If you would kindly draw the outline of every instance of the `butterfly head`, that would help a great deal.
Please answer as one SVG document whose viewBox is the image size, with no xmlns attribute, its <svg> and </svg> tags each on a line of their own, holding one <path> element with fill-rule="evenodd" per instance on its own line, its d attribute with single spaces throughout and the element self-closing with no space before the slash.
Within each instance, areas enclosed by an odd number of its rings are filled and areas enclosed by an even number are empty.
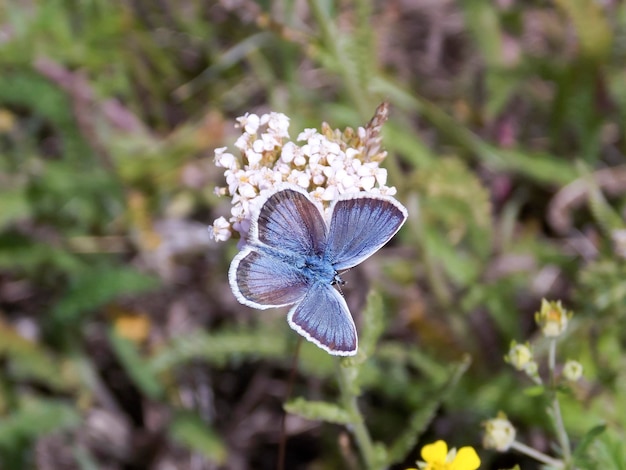
<svg viewBox="0 0 626 470">
<path fill-rule="evenodd" d="M 336 270 L 335 273 L 332 282 L 331 280 L 331 285 L 344 286 L 346 283 L 347 282 L 343 280 L 340 275 Z"/>
</svg>

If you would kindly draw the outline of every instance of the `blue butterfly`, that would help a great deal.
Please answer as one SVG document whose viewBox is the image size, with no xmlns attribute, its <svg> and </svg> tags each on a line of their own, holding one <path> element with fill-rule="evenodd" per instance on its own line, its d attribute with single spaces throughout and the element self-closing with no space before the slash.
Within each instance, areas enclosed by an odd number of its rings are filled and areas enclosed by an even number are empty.
<svg viewBox="0 0 626 470">
<path fill-rule="evenodd" d="M 347 356 L 356 354 L 358 341 L 355 325 L 344 298 L 333 286 L 345 284 L 339 273 L 359 264 L 386 244 L 400 228 L 407 218 L 407 210 L 398 202 L 389 196 L 361 193 L 344 194 L 330 204 L 330 220 L 326 221 L 318 206 L 311 199 L 307 192 L 296 186 L 284 184 L 280 186 L 259 205 L 260 209 L 252 221 L 246 244 L 233 260 L 229 270 L 229 283 L 239 303 L 259 309 L 293 305 L 288 314 L 288 324 L 297 332 L 332 355 Z"/>
</svg>

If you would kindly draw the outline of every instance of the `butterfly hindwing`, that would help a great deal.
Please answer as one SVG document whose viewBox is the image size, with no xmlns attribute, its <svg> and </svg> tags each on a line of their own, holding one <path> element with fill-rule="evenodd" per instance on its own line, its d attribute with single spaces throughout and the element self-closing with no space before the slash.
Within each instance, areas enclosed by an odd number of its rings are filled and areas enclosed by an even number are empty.
<svg viewBox="0 0 626 470">
<path fill-rule="evenodd" d="M 365 260 L 388 242 L 404 223 L 407 217 L 407 210 L 394 199 L 387 196 L 354 194 L 341 197 L 331 206 L 332 214 L 330 223 L 326 256 L 333 264 L 336 270 L 341 270 L 353 267 Z"/>
<path fill-rule="evenodd" d="M 243 250 L 236 256 L 231 264 L 229 272 L 229 281 L 234 294 L 241 303 L 256 308 L 262 309 L 293 304 L 303 298 L 309 287 L 309 281 L 295 265 L 282 258 L 248 247 Z"/>
<path fill-rule="evenodd" d="M 354 322 L 351 316 L 344 298 L 332 285 L 323 283 L 315 283 L 307 292 L 303 299 L 291 309 L 288 315 L 288 322 L 293 329 L 318 346 L 333 355 L 347 356 L 357 354 L 357 334 Z"/>
</svg>

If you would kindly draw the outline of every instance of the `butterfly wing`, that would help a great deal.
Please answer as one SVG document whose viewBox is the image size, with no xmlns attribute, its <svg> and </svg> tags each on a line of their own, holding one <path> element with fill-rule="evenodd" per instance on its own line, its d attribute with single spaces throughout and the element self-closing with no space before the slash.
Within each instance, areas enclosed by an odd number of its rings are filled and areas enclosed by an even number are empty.
<svg viewBox="0 0 626 470">
<path fill-rule="evenodd" d="M 329 284 L 319 282 L 312 285 L 302 300 L 288 312 L 288 324 L 296 331 L 307 339 L 326 351 L 333 355 L 348 356 L 356 354 L 357 350 L 357 332 L 353 321 L 344 298 Z"/>
<path fill-rule="evenodd" d="M 257 240 L 266 245 L 292 254 L 307 255 L 321 255 L 325 250 L 327 229 L 326 224 L 319 209 L 311 200 L 306 192 L 293 185 L 283 185 L 281 189 L 270 195 L 262 205 L 257 218 L 253 221 L 250 232 L 250 238 L 253 243 Z"/>
<path fill-rule="evenodd" d="M 326 256 L 331 262 L 336 270 L 343 270 L 357 265 L 377 251 L 391 239 L 404 223 L 407 217 L 407 210 L 393 198 L 381 195 L 350 194 L 342 197 L 333 203 Z"/>
<path fill-rule="evenodd" d="M 239 302 L 254 308 L 263 309 L 293 304 L 303 298 L 309 288 L 310 282 L 294 264 L 287 259 L 279 255 L 273 255 L 252 247 L 246 247 L 233 259 L 229 271 L 229 281 L 232 291 Z"/>
</svg>

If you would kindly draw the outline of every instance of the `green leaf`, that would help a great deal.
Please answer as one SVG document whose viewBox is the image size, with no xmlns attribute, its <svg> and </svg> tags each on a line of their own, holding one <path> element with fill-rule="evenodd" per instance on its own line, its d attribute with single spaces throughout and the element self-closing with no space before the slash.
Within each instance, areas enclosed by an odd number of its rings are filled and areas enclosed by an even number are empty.
<svg viewBox="0 0 626 470">
<path fill-rule="evenodd" d="M 197 332 L 175 338 L 159 350 L 150 360 L 150 368 L 157 373 L 163 372 L 194 359 L 202 359 L 221 366 L 227 362 L 247 357 L 255 358 L 262 357 L 278 359 L 284 358 L 289 346 L 285 337 L 263 328 L 256 328 L 247 330 L 243 329 L 238 331 L 225 331 L 209 334 L 202 332 Z"/>
<path fill-rule="evenodd" d="M 568 162 L 562 161 L 547 153 L 500 149 L 484 141 L 477 135 L 459 123 L 438 106 L 419 96 L 414 95 L 395 84 L 381 77 L 376 77 L 372 82 L 371 89 L 389 97 L 392 102 L 402 108 L 422 114 L 426 119 L 451 141 L 463 149 L 469 151 L 471 156 L 496 170 L 507 171 L 513 171 L 530 178 L 539 183 L 548 185 L 557 184 L 566 184 L 577 178 L 577 173 Z"/>
<path fill-rule="evenodd" d="M 432 151 L 419 137 L 411 128 L 409 123 L 401 123 L 394 121 L 388 121 L 383 128 L 383 133 L 385 146 L 390 153 L 401 153 L 407 162 L 411 163 L 414 167 L 419 168 L 425 167 L 431 164 L 436 158 Z"/>
<path fill-rule="evenodd" d="M 140 355 L 135 344 L 129 340 L 121 337 L 114 330 L 110 329 L 108 335 L 111 345 L 122 365 L 137 387 L 151 399 L 155 400 L 163 395 L 163 390 L 152 369 L 148 366 L 148 362 L 143 358 Z"/>
<path fill-rule="evenodd" d="M 537 386 L 532 386 L 528 387 L 523 390 L 524 395 L 531 397 L 542 396 L 545 392 L 545 387 L 541 385 L 535 385 Z"/>
<path fill-rule="evenodd" d="M 389 447 L 388 458 L 389 458 L 388 465 L 405 459 L 408 454 L 415 445 L 421 435 L 432 421 L 440 405 L 451 396 L 455 389 L 458 382 L 468 369 L 471 361 L 468 355 L 451 370 L 445 383 L 437 390 L 430 394 L 428 399 L 422 402 L 407 419 L 406 427 L 400 435 Z"/>
<path fill-rule="evenodd" d="M 82 235 L 88 230 L 92 230 L 97 227 L 101 227 L 122 210 L 121 191 L 116 179 L 111 173 L 107 173 L 103 168 L 96 166 L 87 159 L 83 158 L 79 163 L 68 160 L 38 163 L 42 166 L 41 173 L 36 177 L 31 179 L 28 189 L 29 200 L 33 207 L 33 212 L 37 217 L 55 221 L 58 226 L 64 228 L 65 233 Z M 77 172 L 81 172 L 81 178 L 76 177 Z"/>
<path fill-rule="evenodd" d="M 0 267 L 8 269 L 12 269 L 27 273 L 33 276 L 41 274 L 41 269 L 44 265 L 49 268 L 55 268 L 68 273 L 76 273 L 85 267 L 84 263 L 75 255 L 66 250 L 30 240 L 22 235 L 11 233 L 0 234 Z"/>
<path fill-rule="evenodd" d="M 482 0 L 467 0 L 461 3 L 466 19 L 466 23 L 484 59 L 488 66 L 488 70 L 503 64 L 503 53 L 502 34 L 500 30 L 499 19 L 497 15 L 497 10 L 491 2 L 486 2 Z"/>
<path fill-rule="evenodd" d="M 29 63 L 29 67 L 6 67 L 3 74 L 3 81 L 0 90 L 0 103 L 6 103 L 26 107 L 34 114 L 50 121 L 55 127 L 62 141 L 64 158 L 71 160 L 76 164 L 84 164 L 93 154 L 90 147 L 82 136 L 76 123 L 70 99 L 64 91 L 40 74 L 31 68 Z"/>
<path fill-rule="evenodd" d="M 481 265 L 479 261 L 467 253 L 462 253 L 435 229 L 426 229 L 422 240 L 424 248 L 432 258 L 436 258 L 443 267 L 450 278 L 455 282 L 462 285 L 467 285 L 473 283 L 479 275 Z"/>
<path fill-rule="evenodd" d="M 474 282 L 479 275 L 482 262 L 489 256 L 491 249 L 491 206 L 489 193 L 461 159 L 454 158 L 438 159 L 434 164 L 419 172 L 415 184 L 421 199 L 422 238 L 424 249 L 430 256 L 439 260 L 449 276 L 458 283 L 465 285 Z"/>
<path fill-rule="evenodd" d="M 295 414 L 310 420 L 321 421 L 338 424 L 351 424 L 353 420 L 349 413 L 343 408 L 337 405 L 331 403 L 320 401 L 311 401 L 301 398 L 297 398 L 287 402 L 284 406 L 285 411 L 291 414 Z"/>
<path fill-rule="evenodd" d="M 583 304 L 589 304 L 591 308 L 602 314 L 606 315 L 610 313 L 623 318 L 624 312 L 623 306 L 626 304 L 626 263 L 620 261 L 616 259 L 608 259 L 606 260 L 599 260 L 588 264 L 578 273 L 579 289 L 577 296 Z"/>
<path fill-rule="evenodd" d="M 592 0 L 556 0 L 555 4 L 567 14 L 576 29 L 576 33 L 580 46 L 581 53 L 588 58 L 595 60 L 604 60 L 610 52 L 613 39 L 613 31 L 615 31 L 607 19 L 606 14 L 600 6 Z"/>
<path fill-rule="evenodd" d="M 69 290 L 53 308 L 52 314 L 55 319 L 63 323 L 70 323 L 78 320 L 92 311 L 122 296 L 147 292 L 155 289 L 160 284 L 156 278 L 127 267 L 119 266 L 95 266 L 81 276 L 77 276 Z"/>
<path fill-rule="evenodd" d="M 22 188 L 14 188 L 12 189 L 0 191 L 0 230 L 14 221 L 19 220 L 28 219 L 31 214 L 31 209 L 25 194 Z"/>
<path fill-rule="evenodd" d="M 76 384 L 68 383 L 68 374 L 64 374 L 64 366 L 56 359 L 52 353 L 39 344 L 26 339 L 9 327 L 0 322 L 0 355 L 8 358 L 12 374 L 20 378 L 36 380 L 56 390 L 67 390 Z"/>
<path fill-rule="evenodd" d="M 614 431 L 610 432 L 603 432 L 597 427 L 590 430 L 593 434 L 590 445 L 586 446 L 587 450 L 584 455 L 575 454 L 577 464 L 584 470 L 594 470 L 598 469 L 607 470 L 622 470 L 626 469 L 626 454 L 623 443 L 623 437 Z"/>
<path fill-rule="evenodd" d="M 587 174 L 588 194 L 588 203 L 591 213 L 599 227 L 603 230 L 609 238 L 614 230 L 624 229 L 626 224 L 622 216 L 609 204 L 604 195 L 591 176 Z"/>
<path fill-rule="evenodd" d="M 589 430 L 582 438 L 578 444 L 574 452 L 573 457 L 575 459 L 581 459 L 588 452 L 589 448 L 599 436 L 605 432 L 607 428 L 605 424 L 601 424 L 594 427 Z"/>
<path fill-rule="evenodd" d="M 21 440 L 31 440 L 52 432 L 57 432 L 78 426 L 81 421 L 78 411 L 72 406 L 59 401 L 25 398 L 21 400 L 19 408 L 0 421 L 0 447 L 10 448 L 16 445 Z"/>
<path fill-rule="evenodd" d="M 227 455 L 226 447 L 215 431 L 212 429 L 197 416 L 188 412 L 178 412 L 169 427 L 169 433 L 172 439 L 192 450 L 201 454 L 211 461 L 220 464 L 225 463 Z"/>
</svg>

